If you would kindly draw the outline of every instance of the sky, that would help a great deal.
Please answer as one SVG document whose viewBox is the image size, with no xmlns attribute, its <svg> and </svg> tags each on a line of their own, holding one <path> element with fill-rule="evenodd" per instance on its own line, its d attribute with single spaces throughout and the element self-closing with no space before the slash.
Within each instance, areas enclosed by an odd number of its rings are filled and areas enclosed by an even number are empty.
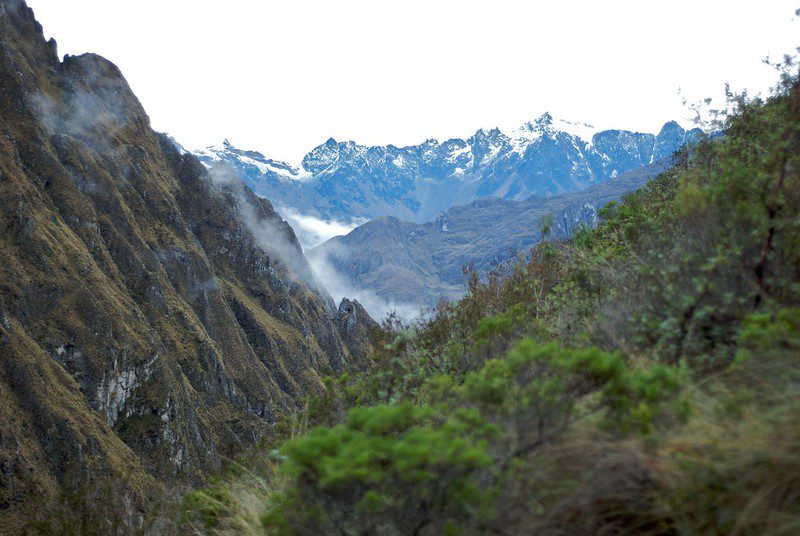
<svg viewBox="0 0 800 536">
<path fill-rule="evenodd" d="M 380 0 L 266 0 L 28 0 L 47 36 L 56 38 L 60 55 L 96 52 L 117 64 L 146 109 L 155 128 L 169 133 L 190 149 L 220 143 L 226 137 L 235 145 L 294 163 L 329 137 L 372 145 L 410 145 L 431 138 L 467 137 L 479 128 L 499 127 L 506 132 L 546 111 L 562 119 L 589 123 L 599 127 L 656 132 L 664 122 L 674 118 L 688 127 L 691 114 L 682 102 L 721 97 L 725 82 L 751 93 L 766 92 L 778 76 L 761 61 L 768 56 L 778 59 L 800 45 L 800 22 L 794 14 L 798 0 L 672 0 L 668 1 L 588 0 L 535 1 L 407 0 L 392 2 Z"/>
</svg>

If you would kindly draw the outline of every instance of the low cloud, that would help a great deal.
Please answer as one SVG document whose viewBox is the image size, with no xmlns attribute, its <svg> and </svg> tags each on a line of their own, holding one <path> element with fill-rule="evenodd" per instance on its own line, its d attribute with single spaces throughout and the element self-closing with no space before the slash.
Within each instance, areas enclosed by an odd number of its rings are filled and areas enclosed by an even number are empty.
<svg viewBox="0 0 800 536">
<path fill-rule="evenodd" d="M 403 319 L 409 321 L 419 318 L 423 313 L 423 308 L 420 304 L 400 303 L 385 299 L 372 290 L 363 288 L 356 285 L 344 274 L 339 271 L 331 262 L 328 253 L 319 252 L 309 256 L 309 263 L 317 278 L 325 287 L 337 303 L 344 297 L 357 300 L 375 320 L 385 319 L 390 313 L 395 313 Z"/>
<path fill-rule="evenodd" d="M 111 63 L 95 55 L 88 54 L 64 59 L 63 67 L 66 72 L 62 91 L 52 96 L 43 91 L 30 97 L 30 103 L 37 114 L 41 124 L 50 135 L 64 134 L 81 140 L 97 152 L 106 156 L 116 156 L 118 144 L 113 141 L 128 125 L 131 120 L 146 119 L 125 80 Z"/>
<path fill-rule="evenodd" d="M 304 249 L 309 250 L 336 236 L 346 235 L 361 224 L 366 223 L 366 219 L 351 220 L 350 222 L 344 222 L 331 219 L 322 219 L 314 216 L 302 214 L 294 209 L 287 207 L 276 207 L 276 209 L 291 225 Z"/>
<path fill-rule="evenodd" d="M 287 240 L 285 233 L 272 222 L 259 217 L 257 209 L 248 198 L 245 184 L 238 173 L 228 165 L 218 163 L 208 171 L 216 185 L 224 187 L 234 195 L 243 221 L 253 234 L 260 247 L 269 253 L 275 255 L 291 266 L 298 275 L 323 293 L 327 293 L 337 304 L 344 298 L 357 300 L 375 320 L 381 320 L 393 312 L 402 318 L 410 321 L 420 316 L 423 307 L 416 304 L 398 303 L 385 299 L 372 290 L 361 288 L 351 282 L 347 276 L 336 269 L 326 254 L 319 253 L 310 255 L 306 258 L 297 246 Z M 304 215 L 295 210 L 284 207 L 277 211 L 292 227 L 301 245 L 308 251 L 333 237 L 346 234 L 366 220 L 346 223 Z"/>
</svg>

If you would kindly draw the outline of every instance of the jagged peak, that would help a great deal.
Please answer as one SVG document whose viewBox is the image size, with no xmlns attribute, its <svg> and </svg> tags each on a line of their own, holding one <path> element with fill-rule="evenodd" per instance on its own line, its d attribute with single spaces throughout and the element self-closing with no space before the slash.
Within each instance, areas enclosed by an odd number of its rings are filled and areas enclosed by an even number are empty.
<svg viewBox="0 0 800 536">
<path fill-rule="evenodd" d="M 467 141 L 461 138 L 450 138 L 441 143 L 442 146 L 450 146 L 454 145 L 459 146 L 463 146 L 468 145 Z"/>
<path fill-rule="evenodd" d="M 267 158 L 263 153 L 253 150 L 244 150 L 237 147 L 230 142 L 228 138 L 224 138 L 222 145 L 213 145 L 190 151 L 195 155 L 209 168 L 214 162 L 225 161 L 236 161 L 245 166 L 256 168 L 260 174 L 276 176 L 281 179 L 296 181 L 311 179 L 311 175 L 303 165 L 293 165 L 283 161 Z"/>
<path fill-rule="evenodd" d="M 531 121 L 527 121 L 520 126 L 517 130 L 530 131 L 537 131 L 551 127 L 553 123 L 553 117 L 549 112 L 545 112 L 539 116 Z"/>
<path fill-rule="evenodd" d="M 488 130 L 483 128 L 478 129 L 471 137 L 471 139 L 490 139 L 499 137 L 503 134 L 497 126 L 493 128 Z"/>
<path fill-rule="evenodd" d="M 601 131 L 594 125 L 589 123 L 577 121 L 571 121 L 559 118 L 555 118 L 550 112 L 545 112 L 531 121 L 526 122 L 512 132 L 512 138 L 532 140 L 540 138 L 543 134 L 554 135 L 560 132 L 564 133 L 587 142 L 591 142 L 595 134 Z"/>
<path fill-rule="evenodd" d="M 531 121 L 527 121 L 510 133 L 513 139 L 534 141 L 542 137 L 543 134 L 553 132 L 553 117 L 549 112 L 545 112 Z"/>
<path fill-rule="evenodd" d="M 661 137 L 670 133 L 685 133 L 686 131 L 678 122 L 674 120 L 670 120 L 665 123 L 662 127 L 657 136 Z"/>
<path fill-rule="evenodd" d="M 551 126 L 553 122 L 553 118 L 551 114 L 546 111 L 540 116 L 535 120 L 535 123 L 540 126 Z"/>
</svg>

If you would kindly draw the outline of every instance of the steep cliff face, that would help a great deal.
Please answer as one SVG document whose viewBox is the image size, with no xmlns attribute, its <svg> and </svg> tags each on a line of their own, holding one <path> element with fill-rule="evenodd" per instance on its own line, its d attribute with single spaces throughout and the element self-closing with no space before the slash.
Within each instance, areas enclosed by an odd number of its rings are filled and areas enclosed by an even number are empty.
<svg viewBox="0 0 800 536">
<path fill-rule="evenodd" d="M 343 370 L 366 358 L 371 319 L 347 302 L 340 310 L 319 290 L 290 227 L 278 217 L 271 205 L 220 172 L 209 172 L 193 156 L 180 154 L 166 137 L 157 134 L 116 66 L 92 54 L 58 60 L 54 41 L 45 42 L 40 26 L 22 0 L 0 2 L 0 369 L 0 524 L 18 522 L 32 512 L 32 493 L 39 504 L 106 482 L 127 498 L 125 515 L 140 516 L 157 478 L 192 478 L 219 465 L 221 458 L 267 434 L 278 414 L 291 410 L 302 395 L 319 388 L 321 369 Z"/>
</svg>

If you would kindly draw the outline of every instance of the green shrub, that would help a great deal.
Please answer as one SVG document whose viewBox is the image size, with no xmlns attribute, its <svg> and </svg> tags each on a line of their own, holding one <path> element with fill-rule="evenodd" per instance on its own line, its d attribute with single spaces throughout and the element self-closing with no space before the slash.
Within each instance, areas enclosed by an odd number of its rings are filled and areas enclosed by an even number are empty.
<svg viewBox="0 0 800 536">
<path fill-rule="evenodd" d="M 415 533 L 424 527 L 468 526 L 486 518 L 493 489 L 480 484 L 493 460 L 486 451 L 488 430 L 473 412 L 457 412 L 445 417 L 431 407 L 402 403 L 397 405 L 381 405 L 350 410 L 344 424 L 330 428 L 319 427 L 285 444 L 280 450 L 287 460 L 280 470 L 286 482 L 283 492 L 276 495 L 263 518 L 266 528 L 287 533 L 329 533 L 335 526 L 336 532 L 358 534 L 396 530 L 402 533 Z"/>
</svg>

